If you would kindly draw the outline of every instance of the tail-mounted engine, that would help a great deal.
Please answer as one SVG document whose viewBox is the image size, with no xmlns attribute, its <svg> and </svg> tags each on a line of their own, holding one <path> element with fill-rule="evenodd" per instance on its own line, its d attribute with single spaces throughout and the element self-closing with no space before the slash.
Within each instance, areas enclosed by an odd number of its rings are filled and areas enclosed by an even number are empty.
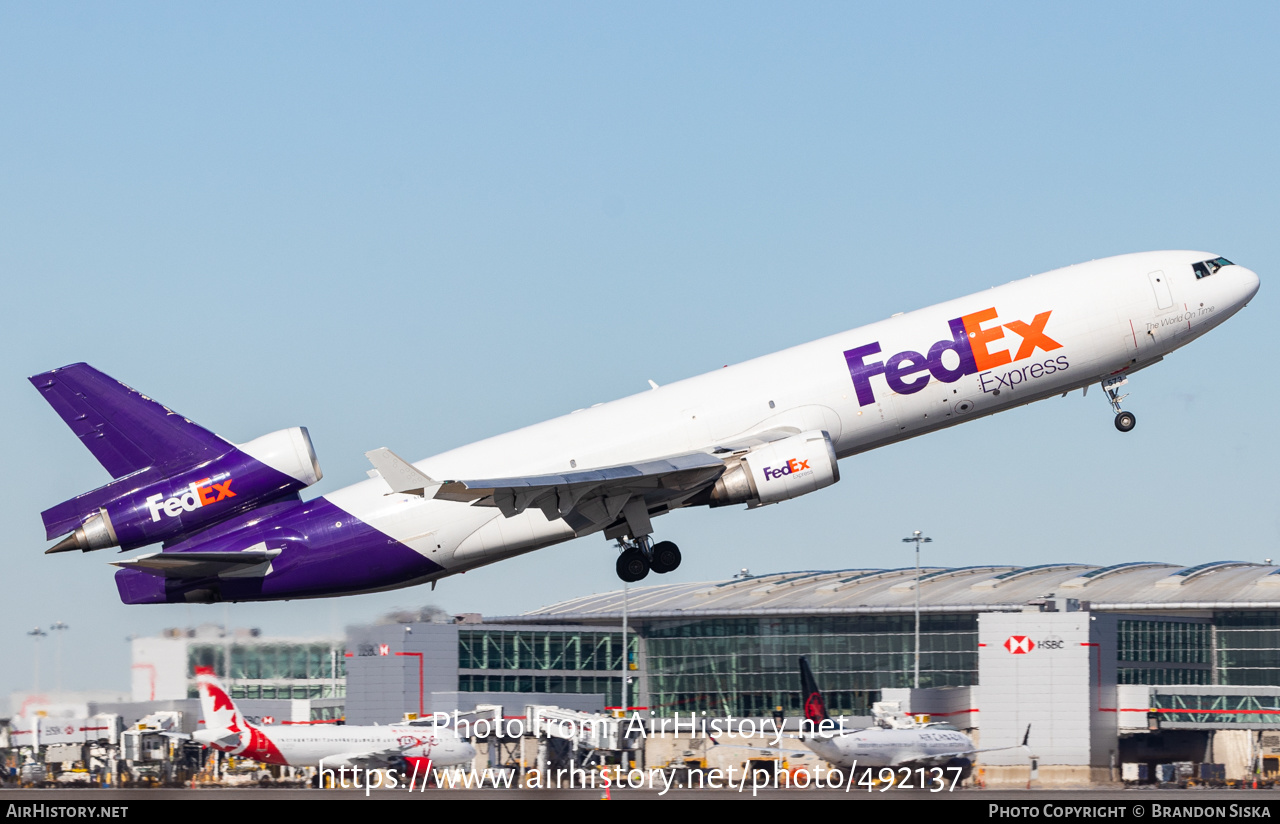
<svg viewBox="0 0 1280 824">
<path fill-rule="evenodd" d="M 755 448 L 732 463 L 715 485 L 710 496 L 710 507 L 716 507 L 743 503 L 756 506 L 788 500 L 831 485 L 840 479 L 834 447 L 827 431 L 812 430 Z"/>
<path fill-rule="evenodd" d="M 42 513 L 50 539 L 74 529 L 73 533 L 46 552 L 87 551 L 116 546 L 127 550 L 187 535 L 264 504 L 294 494 L 319 480 L 322 475 L 308 432 L 300 426 L 268 434 L 241 445 L 225 442 L 225 453 L 184 469 L 149 467 L 117 479 L 100 488 L 60 504 Z"/>
</svg>

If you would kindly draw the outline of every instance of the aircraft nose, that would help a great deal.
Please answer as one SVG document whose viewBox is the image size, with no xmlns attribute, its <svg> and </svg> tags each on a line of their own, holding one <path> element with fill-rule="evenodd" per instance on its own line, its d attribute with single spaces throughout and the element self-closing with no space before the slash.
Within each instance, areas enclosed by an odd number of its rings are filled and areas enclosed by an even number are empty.
<svg viewBox="0 0 1280 824">
<path fill-rule="evenodd" d="M 1242 288 L 1242 296 L 1241 303 L 1245 303 L 1252 299 L 1259 289 L 1260 284 L 1260 280 L 1257 274 L 1251 270 L 1242 266 L 1237 265 L 1233 268 L 1238 269 L 1237 276 L 1240 280 Z"/>
</svg>

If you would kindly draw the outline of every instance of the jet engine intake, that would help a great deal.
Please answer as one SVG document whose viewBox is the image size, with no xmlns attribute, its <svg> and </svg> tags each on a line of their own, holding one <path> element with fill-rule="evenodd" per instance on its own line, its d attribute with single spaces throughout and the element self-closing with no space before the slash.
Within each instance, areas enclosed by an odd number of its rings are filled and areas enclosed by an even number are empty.
<svg viewBox="0 0 1280 824">
<path fill-rule="evenodd" d="M 715 507 L 746 503 L 752 507 L 787 500 L 832 485 L 840 479 L 834 446 L 828 433 L 821 430 L 812 430 L 755 448 L 739 458 L 720 478 L 711 491 L 709 505 Z"/>
</svg>

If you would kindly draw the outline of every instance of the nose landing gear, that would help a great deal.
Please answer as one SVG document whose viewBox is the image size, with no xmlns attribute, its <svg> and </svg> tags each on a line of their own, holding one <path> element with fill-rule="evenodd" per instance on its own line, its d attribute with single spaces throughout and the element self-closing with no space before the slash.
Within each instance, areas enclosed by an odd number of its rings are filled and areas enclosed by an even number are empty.
<svg viewBox="0 0 1280 824">
<path fill-rule="evenodd" d="M 1120 404 L 1128 395 L 1119 395 L 1119 388 L 1127 383 L 1127 378 L 1121 375 L 1110 378 L 1102 382 L 1102 386 L 1116 415 L 1114 421 L 1115 427 L 1121 432 L 1128 432 L 1136 426 L 1136 416 L 1130 412 L 1126 412 L 1121 409 Z"/>
</svg>

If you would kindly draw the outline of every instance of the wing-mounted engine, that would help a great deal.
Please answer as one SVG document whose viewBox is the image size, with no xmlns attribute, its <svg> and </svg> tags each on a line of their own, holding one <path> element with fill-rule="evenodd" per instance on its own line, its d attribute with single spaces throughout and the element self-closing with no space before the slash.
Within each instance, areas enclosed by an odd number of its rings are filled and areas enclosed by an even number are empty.
<svg viewBox="0 0 1280 824">
<path fill-rule="evenodd" d="M 320 480 L 321 472 L 306 428 L 297 427 L 270 433 L 239 446 L 223 441 L 225 451 L 216 457 L 185 468 L 149 467 L 118 479 L 98 489 L 62 503 L 42 513 L 49 538 L 75 531 L 46 552 L 87 551 L 116 546 L 126 550 L 186 536 L 272 501 L 290 496 Z"/>
<path fill-rule="evenodd" d="M 753 448 L 732 462 L 711 490 L 709 504 L 713 507 L 741 504 L 756 506 L 788 500 L 831 485 L 840 479 L 834 447 L 828 432 L 820 430 L 811 430 Z"/>
</svg>

